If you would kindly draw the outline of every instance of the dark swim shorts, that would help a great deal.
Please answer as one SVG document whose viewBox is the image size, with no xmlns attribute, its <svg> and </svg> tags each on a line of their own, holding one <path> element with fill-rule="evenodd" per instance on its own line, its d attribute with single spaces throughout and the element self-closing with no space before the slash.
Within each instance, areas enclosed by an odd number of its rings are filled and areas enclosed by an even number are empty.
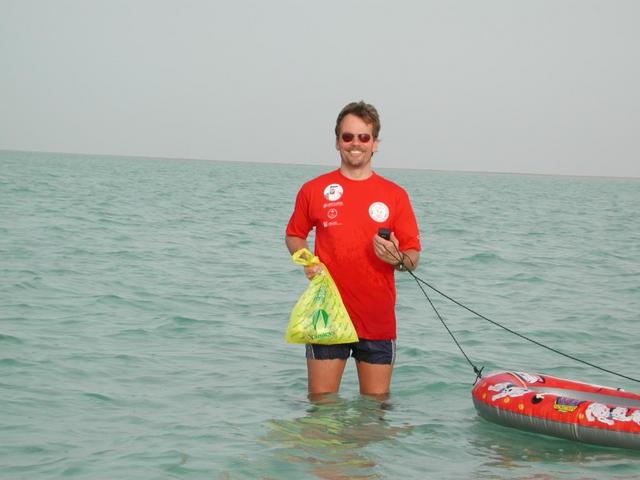
<svg viewBox="0 0 640 480">
<path fill-rule="evenodd" d="M 396 351 L 396 340 L 361 340 L 355 343 L 328 345 L 306 344 L 306 359 L 326 360 L 331 359 L 348 359 L 350 354 L 358 361 L 362 361 L 373 364 L 394 364 Z"/>
</svg>

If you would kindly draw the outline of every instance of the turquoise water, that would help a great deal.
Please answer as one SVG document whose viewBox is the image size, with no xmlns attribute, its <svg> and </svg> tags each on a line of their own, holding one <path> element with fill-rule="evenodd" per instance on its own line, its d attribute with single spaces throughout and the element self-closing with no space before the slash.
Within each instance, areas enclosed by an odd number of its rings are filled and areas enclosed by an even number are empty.
<svg viewBox="0 0 640 480">
<path fill-rule="evenodd" d="M 359 397 L 354 365 L 349 363 L 340 395 L 319 406 L 307 401 L 303 347 L 283 343 L 288 314 L 307 282 L 283 246 L 283 231 L 301 182 L 332 167 L 293 166 L 0 152 L 0 477 L 11 479 L 79 478 L 336 479 L 428 478 L 517 479 L 631 479 L 640 476 L 640 452 L 590 446 L 503 428 L 478 418 L 469 395 L 474 376 L 410 276 L 398 277 L 399 342 L 390 405 Z M 420 222 L 425 250 L 419 274 L 430 283 L 487 316 L 540 341 L 584 359 L 637 378 L 640 337 L 640 180 L 381 170 L 409 190 Z M 432 294 L 431 298 L 472 359 L 487 371 L 499 369 L 534 371 L 639 391 L 639 385 L 588 367 L 522 341 Z"/>
</svg>

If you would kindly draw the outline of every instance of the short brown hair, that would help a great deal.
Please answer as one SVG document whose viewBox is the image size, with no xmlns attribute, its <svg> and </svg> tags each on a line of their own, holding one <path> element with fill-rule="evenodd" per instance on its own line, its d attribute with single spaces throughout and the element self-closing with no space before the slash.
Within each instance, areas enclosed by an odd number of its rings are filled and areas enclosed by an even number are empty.
<svg viewBox="0 0 640 480">
<path fill-rule="evenodd" d="M 351 114 L 357 116 L 366 123 L 373 126 L 372 132 L 374 140 L 378 138 L 379 133 L 381 126 L 378 112 L 374 106 L 363 101 L 353 102 L 348 104 L 342 109 L 337 118 L 335 129 L 336 138 L 338 138 L 340 131 L 340 125 L 345 116 Z"/>
</svg>

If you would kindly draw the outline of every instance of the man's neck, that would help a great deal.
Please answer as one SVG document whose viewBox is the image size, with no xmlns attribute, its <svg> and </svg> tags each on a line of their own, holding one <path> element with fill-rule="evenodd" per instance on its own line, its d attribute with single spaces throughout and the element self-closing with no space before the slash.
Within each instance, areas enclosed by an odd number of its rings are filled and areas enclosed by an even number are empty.
<svg viewBox="0 0 640 480">
<path fill-rule="evenodd" d="M 354 168 L 349 166 L 342 163 L 340 168 L 340 172 L 346 177 L 352 180 L 364 180 L 370 177 L 373 173 L 373 171 L 370 164 L 367 165 L 360 168 Z"/>
</svg>

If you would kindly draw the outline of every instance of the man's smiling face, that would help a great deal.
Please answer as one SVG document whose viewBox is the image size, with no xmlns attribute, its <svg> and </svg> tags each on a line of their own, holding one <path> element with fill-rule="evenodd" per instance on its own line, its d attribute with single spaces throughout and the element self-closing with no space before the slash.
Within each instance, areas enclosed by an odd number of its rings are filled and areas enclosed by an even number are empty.
<svg viewBox="0 0 640 480">
<path fill-rule="evenodd" d="M 336 148 L 340 153 L 342 163 L 345 167 L 359 169 L 370 164 L 373 153 L 377 151 L 378 143 L 377 139 L 373 139 L 373 125 L 367 123 L 356 115 L 348 114 L 342 120 L 340 124 L 340 132 L 336 141 Z M 363 141 L 367 134 L 369 138 L 367 142 Z M 343 138 L 344 134 L 352 134 L 346 136 L 349 141 Z"/>
</svg>

